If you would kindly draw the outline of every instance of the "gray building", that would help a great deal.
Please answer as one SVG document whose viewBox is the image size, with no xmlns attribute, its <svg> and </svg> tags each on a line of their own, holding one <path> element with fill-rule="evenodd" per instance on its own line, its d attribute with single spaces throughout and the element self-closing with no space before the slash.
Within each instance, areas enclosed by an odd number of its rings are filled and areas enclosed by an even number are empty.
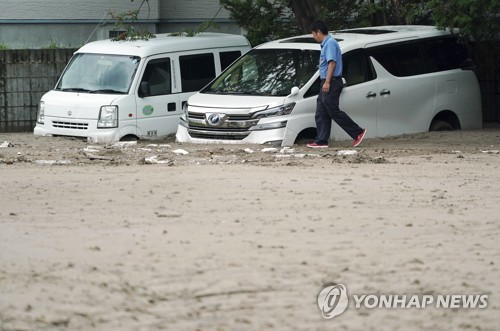
<svg viewBox="0 0 500 331">
<path fill-rule="evenodd" d="M 83 0 L 0 0 L 0 48 L 16 49 L 37 48 L 77 48 L 89 41 L 106 39 L 114 36 L 116 27 L 109 13 L 121 13 L 138 8 L 142 0 Z M 233 22 L 229 18 L 229 13 L 221 7 L 218 0 L 150 0 L 142 6 L 138 21 L 134 26 L 141 30 L 147 30 L 154 33 L 175 32 L 181 32 L 187 29 L 195 29 L 202 23 L 215 17 L 214 22 L 220 27 L 210 31 L 242 34 L 242 30 Z"/>
</svg>

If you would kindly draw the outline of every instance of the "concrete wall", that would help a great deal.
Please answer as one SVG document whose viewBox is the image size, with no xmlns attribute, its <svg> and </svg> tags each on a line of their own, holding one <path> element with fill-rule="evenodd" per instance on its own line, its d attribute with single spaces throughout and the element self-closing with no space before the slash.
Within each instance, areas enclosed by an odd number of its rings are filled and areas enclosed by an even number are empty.
<svg viewBox="0 0 500 331">
<path fill-rule="evenodd" d="M 0 132 L 25 132 L 32 131 L 35 126 L 38 104 L 42 95 L 53 88 L 58 78 L 74 51 L 70 49 L 52 49 L 48 50 L 0 50 Z"/>
</svg>

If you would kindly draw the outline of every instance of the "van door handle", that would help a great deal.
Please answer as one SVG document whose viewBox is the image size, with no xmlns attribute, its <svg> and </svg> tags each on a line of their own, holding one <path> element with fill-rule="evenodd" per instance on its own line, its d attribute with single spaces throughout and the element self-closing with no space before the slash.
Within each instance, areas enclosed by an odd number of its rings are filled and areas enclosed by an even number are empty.
<svg viewBox="0 0 500 331">
<path fill-rule="evenodd" d="M 391 91 L 387 89 L 383 89 L 380 93 L 381 96 L 386 95 L 390 95 L 391 93 Z"/>
<path fill-rule="evenodd" d="M 176 103 L 168 103 L 167 108 L 168 112 L 171 112 L 176 111 Z"/>
<path fill-rule="evenodd" d="M 375 92 L 371 91 L 367 93 L 366 98 L 375 98 L 377 95 Z"/>
</svg>

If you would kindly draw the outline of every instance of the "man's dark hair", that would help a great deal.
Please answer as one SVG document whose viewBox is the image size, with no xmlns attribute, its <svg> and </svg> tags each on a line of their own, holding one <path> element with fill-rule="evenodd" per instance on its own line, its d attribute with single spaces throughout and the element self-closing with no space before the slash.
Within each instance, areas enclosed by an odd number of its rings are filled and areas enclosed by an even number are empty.
<svg viewBox="0 0 500 331">
<path fill-rule="evenodd" d="M 328 28 L 325 22 L 321 21 L 316 21 L 311 24 L 310 29 L 311 31 L 316 32 L 319 30 L 323 35 L 327 35 L 328 33 Z"/>
</svg>

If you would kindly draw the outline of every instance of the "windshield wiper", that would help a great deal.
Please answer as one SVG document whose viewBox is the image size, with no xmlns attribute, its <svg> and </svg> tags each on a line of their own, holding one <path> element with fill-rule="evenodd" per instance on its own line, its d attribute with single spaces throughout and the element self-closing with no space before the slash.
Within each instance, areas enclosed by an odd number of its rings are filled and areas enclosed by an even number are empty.
<svg viewBox="0 0 500 331">
<path fill-rule="evenodd" d="M 261 94 L 257 92 L 245 91 L 219 91 L 217 90 L 213 92 L 216 94 L 234 95 L 261 95 Z"/>
<path fill-rule="evenodd" d="M 126 92 L 116 90 L 112 89 L 101 89 L 97 90 L 92 90 L 87 92 L 90 93 L 96 93 L 113 94 L 126 94 Z"/>
<path fill-rule="evenodd" d="M 87 89 L 82 88 L 78 88 L 74 87 L 76 88 L 60 88 L 61 91 L 76 92 L 89 92 L 89 90 Z"/>
</svg>

